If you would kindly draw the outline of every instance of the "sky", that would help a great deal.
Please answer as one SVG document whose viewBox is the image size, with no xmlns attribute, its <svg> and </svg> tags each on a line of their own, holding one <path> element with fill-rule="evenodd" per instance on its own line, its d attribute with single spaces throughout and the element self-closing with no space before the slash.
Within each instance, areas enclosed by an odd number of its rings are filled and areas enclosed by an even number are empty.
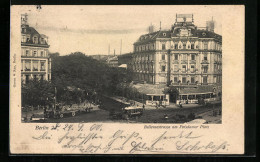
<svg viewBox="0 0 260 162">
<path fill-rule="evenodd" d="M 109 46 L 110 46 L 110 55 L 114 54 L 114 50 L 117 55 L 120 54 L 120 45 L 122 39 L 122 54 L 132 52 L 133 50 L 133 43 L 138 39 L 140 35 L 148 33 L 148 28 L 150 24 L 154 25 L 156 32 L 160 27 L 160 20 L 162 30 L 169 30 L 175 21 L 176 14 L 194 14 L 194 24 L 199 27 L 205 27 L 208 20 L 214 19 L 215 23 L 215 32 L 221 35 L 221 15 L 222 17 L 221 6 L 197 6 L 193 5 L 187 6 L 175 6 L 169 5 L 156 6 L 152 5 L 124 6 L 97 6 L 93 5 L 89 6 L 50 6 L 42 5 L 40 10 L 37 10 L 35 5 L 29 6 L 19 6 L 20 13 L 27 13 L 29 26 L 33 27 L 41 34 L 47 35 L 50 47 L 49 50 L 51 53 L 58 52 L 62 55 L 66 55 L 75 52 L 81 52 L 87 55 L 103 54 L 107 55 Z"/>
</svg>

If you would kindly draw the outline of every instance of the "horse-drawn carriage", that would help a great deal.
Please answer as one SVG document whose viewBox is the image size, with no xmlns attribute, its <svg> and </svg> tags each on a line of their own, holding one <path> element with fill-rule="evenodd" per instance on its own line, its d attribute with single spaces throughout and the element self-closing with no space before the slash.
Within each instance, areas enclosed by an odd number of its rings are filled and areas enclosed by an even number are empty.
<svg viewBox="0 0 260 162">
<path fill-rule="evenodd" d="M 86 113 L 92 112 L 90 111 L 93 110 L 93 105 L 89 104 L 89 105 L 84 104 L 83 106 L 72 106 L 74 105 L 68 106 L 69 105 L 63 106 L 61 104 L 57 104 L 56 107 L 57 108 L 44 108 L 44 111 L 40 113 L 34 114 L 31 116 L 31 120 L 34 121 L 41 120 L 45 120 L 49 118 L 61 118 L 68 117 L 72 116 L 73 117 L 79 114 Z"/>
</svg>

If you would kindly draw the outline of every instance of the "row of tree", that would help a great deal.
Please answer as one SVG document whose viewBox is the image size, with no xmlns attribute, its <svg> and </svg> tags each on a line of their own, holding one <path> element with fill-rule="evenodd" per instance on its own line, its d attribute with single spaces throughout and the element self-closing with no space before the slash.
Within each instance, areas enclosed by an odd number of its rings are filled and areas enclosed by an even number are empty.
<svg viewBox="0 0 260 162">
<path fill-rule="evenodd" d="M 27 84 L 22 84 L 22 102 L 23 106 L 28 105 L 34 106 L 39 105 L 44 105 L 53 103 L 55 94 L 55 87 L 57 91 L 56 96 L 58 102 L 63 102 L 67 104 L 80 103 L 86 100 L 96 102 L 101 94 L 112 95 L 119 95 L 124 96 L 130 98 L 140 97 L 140 94 L 130 84 L 132 80 L 131 72 L 127 70 L 122 68 L 118 68 L 110 67 L 106 64 L 97 60 L 91 58 L 80 52 L 76 52 L 69 55 L 63 56 L 54 55 L 52 58 L 52 81 L 44 81 L 32 80 Z"/>
</svg>

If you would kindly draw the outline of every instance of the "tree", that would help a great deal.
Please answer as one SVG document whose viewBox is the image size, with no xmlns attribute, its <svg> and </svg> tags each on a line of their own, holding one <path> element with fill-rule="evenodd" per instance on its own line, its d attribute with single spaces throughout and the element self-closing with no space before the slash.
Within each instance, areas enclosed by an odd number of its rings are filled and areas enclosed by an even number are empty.
<svg viewBox="0 0 260 162">
<path fill-rule="evenodd" d="M 22 105 L 24 106 L 28 105 L 33 106 L 41 105 L 44 106 L 50 104 L 52 101 L 53 103 L 54 92 L 54 88 L 50 82 L 43 80 L 42 81 L 36 80 L 31 80 L 26 84 L 22 84 Z"/>
<path fill-rule="evenodd" d="M 76 52 L 69 55 L 56 57 L 52 57 L 52 82 L 53 86 L 57 87 L 58 92 L 57 94 L 57 98 L 62 101 L 67 102 L 77 102 L 80 100 L 88 99 L 89 100 L 96 101 L 98 96 L 101 94 L 106 94 L 110 95 L 115 94 L 122 94 L 125 89 L 122 87 L 121 83 L 128 84 L 132 81 L 132 73 L 128 70 L 120 68 L 110 67 L 104 63 L 87 56 L 80 52 Z M 67 92 L 66 87 L 70 86 L 81 89 L 85 93 L 73 92 Z"/>
</svg>

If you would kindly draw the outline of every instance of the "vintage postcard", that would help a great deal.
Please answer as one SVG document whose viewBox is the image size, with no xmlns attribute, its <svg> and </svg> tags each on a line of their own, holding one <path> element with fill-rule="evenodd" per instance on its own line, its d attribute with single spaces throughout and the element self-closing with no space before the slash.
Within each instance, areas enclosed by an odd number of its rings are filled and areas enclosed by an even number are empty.
<svg viewBox="0 0 260 162">
<path fill-rule="evenodd" d="M 17 154 L 194 154 L 244 154 L 244 39 L 245 19 L 244 6 L 240 5 L 144 5 L 94 6 L 58 5 L 54 6 L 42 5 L 12 5 L 11 10 L 10 75 L 10 154 Z"/>
</svg>

